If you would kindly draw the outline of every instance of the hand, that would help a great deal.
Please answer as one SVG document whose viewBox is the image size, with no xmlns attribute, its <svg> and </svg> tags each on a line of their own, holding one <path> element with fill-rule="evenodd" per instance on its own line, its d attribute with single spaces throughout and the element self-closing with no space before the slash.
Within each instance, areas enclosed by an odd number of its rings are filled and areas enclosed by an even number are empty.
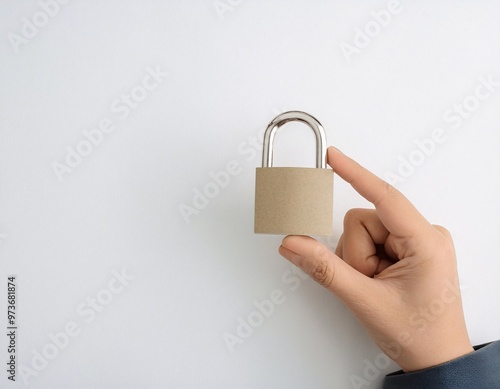
<svg viewBox="0 0 500 389">
<path fill-rule="evenodd" d="M 467 332 L 461 300 L 453 241 L 448 231 L 443 227 L 431 225 L 400 192 L 331 146 L 328 150 L 328 163 L 339 176 L 352 185 L 355 190 L 374 205 L 376 209 L 350 209 L 344 219 L 344 231 L 341 236 L 335 253 L 314 239 L 304 236 L 286 236 L 279 250 L 280 254 L 299 267 L 316 281 L 339 297 L 358 319 L 378 346 L 406 372 L 419 370 L 449 361 L 473 351 Z"/>
</svg>

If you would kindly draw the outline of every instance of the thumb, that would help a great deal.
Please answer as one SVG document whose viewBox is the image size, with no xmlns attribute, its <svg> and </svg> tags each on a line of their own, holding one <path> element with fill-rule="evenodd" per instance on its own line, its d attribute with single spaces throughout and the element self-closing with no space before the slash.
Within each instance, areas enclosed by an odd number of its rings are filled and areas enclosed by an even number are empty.
<svg viewBox="0 0 500 389">
<path fill-rule="evenodd" d="M 311 237 L 305 236 L 288 236 L 283 239 L 282 244 L 279 249 L 280 254 L 301 269 L 317 282 L 335 294 L 349 306 L 357 305 L 373 298 L 373 279 L 367 277 L 350 266 L 339 257 L 332 252 L 324 245 Z"/>
</svg>

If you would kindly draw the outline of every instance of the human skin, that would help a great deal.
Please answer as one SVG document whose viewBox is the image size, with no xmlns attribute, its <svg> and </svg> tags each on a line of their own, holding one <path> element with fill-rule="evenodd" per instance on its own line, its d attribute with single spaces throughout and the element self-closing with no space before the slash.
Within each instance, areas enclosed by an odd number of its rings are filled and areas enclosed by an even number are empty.
<svg viewBox="0 0 500 389">
<path fill-rule="evenodd" d="M 417 371 L 449 361 L 474 351 L 467 332 L 460 293 L 455 252 L 451 235 L 444 227 L 430 224 L 403 194 L 333 147 L 327 149 L 328 164 L 333 168 L 334 172 L 347 182 L 362 196 L 374 205 L 375 209 L 350 209 L 344 217 L 344 230 L 334 253 L 321 243 L 310 237 L 302 236 L 286 236 L 279 249 L 280 254 L 307 273 L 316 281 L 337 296 L 354 314 L 378 346 L 406 372 Z"/>
</svg>

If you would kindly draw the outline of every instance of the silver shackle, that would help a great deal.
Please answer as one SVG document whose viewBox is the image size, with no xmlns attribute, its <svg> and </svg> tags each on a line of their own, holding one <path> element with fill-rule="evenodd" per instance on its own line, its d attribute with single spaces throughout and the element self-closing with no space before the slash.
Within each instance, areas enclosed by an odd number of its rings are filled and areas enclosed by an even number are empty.
<svg viewBox="0 0 500 389">
<path fill-rule="evenodd" d="M 281 126 L 290 121 L 299 121 L 305 123 L 314 131 L 316 140 L 316 168 L 326 169 L 326 136 L 323 127 L 317 119 L 307 113 L 300 111 L 288 111 L 277 116 L 268 126 L 264 134 L 262 166 L 262 168 L 273 167 L 273 145 L 276 132 Z"/>
</svg>

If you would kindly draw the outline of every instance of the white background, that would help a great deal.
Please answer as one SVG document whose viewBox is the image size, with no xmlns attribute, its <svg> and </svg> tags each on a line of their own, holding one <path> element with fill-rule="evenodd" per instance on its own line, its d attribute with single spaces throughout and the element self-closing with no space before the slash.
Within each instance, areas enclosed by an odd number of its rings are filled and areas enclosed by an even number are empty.
<svg viewBox="0 0 500 389">
<path fill-rule="evenodd" d="M 398 172 L 400 157 L 407 159 L 416 147 L 415 141 L 430 137 L 435 128 L 443 128 L 447 140 L 397 185 L 431 222 L 449 227 L 455 237 L 467 324 L 474 345 L 500 338 L 500 202 L 500 86 L 456 130 L 442 118 L 446 111 L 473 94 L 480 77 L 500 79 L 500 1 L 401 1 L 400 13 L 348 62 L 339 45 L 354 44 L 355 31 L 374 19 L 372 12 L 387 8 L 387 1 L 244 1 L 219 15 L 212 1 L 73 1 L 61 8 L 34 37 L 13 50 L 8 33 L 21 34 L 24 16 L 30 21 L 41 8 L 36 1 L 1 1 L 0 6 L 0 138 L 1 327 L 6 328 L 6 276 L 14 273 L 18 280 L 18 363 L 31 369 L 33 356 L 51 342 L 49 334 L 63 331 L 66 324 L 74 321 L 81 331 L 37 375 L 27 377 L 28 388 L 352 388 L 352 375 L 362 377 L 367 361 L 375 361 L 380 352 L 346 309 L 334 297 L 307 278 L 294 292 L 282 279 L 292 267 L 276 253 L 282 237 L 253 234 L 254 175 L 261 155 L 250 143 L 275 115 L 285 110 L 302 109 L 320 119 L 330 142 L 382 177 Z M 313 132 L 294 123 L 277 135 L 275 165 L 312 165 L 314 152 Z M 225 332 L 235 333 L 238 316 L 245 318 L 254 310 L 253 301 L 266 299 L 279 288 L 287 299 L 231 354 L 222 339 Z M 64 161 L 68 146 L 75 148 L 85 138 L 81 131 L 95 128 L 105 116 L 116 126 L 73 171 L 58 179 L 51 164 Z M 221 171 L 234 159 L 242 169 L 201 212 L 185 221 L 178 206 L 192 204 L 195 189 L 202 190 L 212 179 L 209 173 Z M 143 81 L 148 66 L 158 67 L 168 75 L 125 120 L 112 110 L 111 104 Z M 107 288 L 113 269 L 135 277 L 89 324 L 77 311 L 78 307 Z M 327 240 L 333 246 L 340 235 L 343 215 L 349 208 L 370 206 L 337 177 L 335 184 L 334 235 Z M 1 387 L 25 387 L 19 369 L 16 384 L 6 381 L 7 336 L 0 339 Z M 365 387 L 379 388 L 384 375 L 398 368 L 391 364 Z"/>
</svg>

